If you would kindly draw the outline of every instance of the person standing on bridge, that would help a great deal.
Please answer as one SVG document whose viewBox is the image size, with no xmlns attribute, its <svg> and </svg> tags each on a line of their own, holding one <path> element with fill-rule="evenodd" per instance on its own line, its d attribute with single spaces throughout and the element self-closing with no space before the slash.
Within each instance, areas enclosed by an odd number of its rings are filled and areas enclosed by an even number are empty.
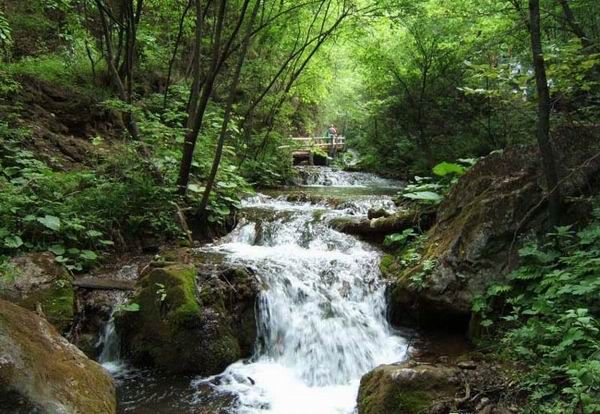
<svg viewBox="0 0 600 414">
<path fill-rule="evenodd" d="M 334 144 L 334 141 L 337 136 L 337 131 L 333 124 L 331 124 L 328 130 L 328 139 L 329 137 L 332 141 L 332 144 Z"/>
<path fill-rule="evenodd" d="M 330 145 L 329 155 L 331 158 L 335 157 L 336 151 L 336 145 L 337 131 L 334 125 L 335 124 L 331 124 L 328 130 L 328 137 L 331 141 L 331 147 Z"/>
</svg>

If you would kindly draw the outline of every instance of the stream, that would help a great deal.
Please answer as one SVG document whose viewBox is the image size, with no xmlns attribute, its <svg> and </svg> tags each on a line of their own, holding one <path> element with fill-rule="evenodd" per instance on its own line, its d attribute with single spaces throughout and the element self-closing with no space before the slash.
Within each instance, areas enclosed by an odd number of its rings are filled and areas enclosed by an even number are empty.
<svg viewBox="0 0 600 414">
<path fill-rule="evenodd" d="M 114 353 L 104 353 L 102 362 L 119 381 L 120 412 L 135 413 L 330 414 L 349 414 L 354 412 L 360 377 L 380 364 L 405 360 L 408 350 L 407 340 L 388 325 L 386 318 L 385 284 L 380 280 L 379 263 L 381 252 L 374 246 L 329 228 L 326 223 L 335 216 L 365 216 L 370 208 L 395 209 L 390 196 L 399 190 L 401 183 L 362 173 L 337 172 L 327 168 L 301 170 L 302 181 L 298 187 L 266 192 L 244 200 L 239 224 L 233 232 L 215 243 L 198 249 L 197 254 L 219 257 L 230 264 L 243 265 L 254 269 L 264 286 L 257 304 L 258 339 L 252 359 L 232 364 L 224 373 L 208 378 L 165 378 L 154 372 L 127 369 Z M 106 329 L 104 342 L 113 347 L 115 340 L 110 323 Z M 311 202 L 301 200 L 311 195 Z"/>
</svg>

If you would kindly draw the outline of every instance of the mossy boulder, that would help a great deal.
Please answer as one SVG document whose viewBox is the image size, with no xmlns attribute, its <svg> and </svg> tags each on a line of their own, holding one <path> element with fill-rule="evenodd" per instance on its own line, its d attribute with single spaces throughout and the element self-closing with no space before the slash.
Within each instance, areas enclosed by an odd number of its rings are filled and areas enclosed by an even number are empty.
<svg viewBox="0 0 600 414">
<path fill-rule="evenodd" d="M 413 324 L 433 328 L 455 328 L 465 332 L 469 324 L 473 299 L 482 294 L 490 283 L 501 281 L 518 263 L 519 236 L 531 232 L 545 231 L 549 229 L 544 195 L 547 191 L 539 153 L 535 146 L 507 149 L 500 153 L 494 153 L 483 159 L 461 178 L 438 209 L 436 223 L 429 233 L 419 262 L 398 272 L 389 291 L 390 315 L 393 323 L 399 325 Z M 600 128 L 577 128 L 556 132 L 554 141 L 561 182 L 561 192 L 564 197 L 579 195 L 599 188 L 600 158 L 590 160 L 590 155 L 600 151 Z"/>
<path fill-rule="evenodd" d="M 212 375 L 223 371 L 228 365 L 251 354 L 255 336 L 254 303 L 258 290 L 253 274 L 244 269 L 236 269 L 217 273 L 199 274 L 195 266 L 177 264 L 154 268 L 139 280 L 138 292 L 130 301 L 139 305 L 139 312 L 122 312 L 116 317 L 117 328 L 120 333 L 124 353 L 137 365 L 158 367 L 172 373 L 187 373 L 203 375 Z"/>
<path fill-rule="evenodd" d="M 11 259 L 10 265 L 11 271 L 1 276 L 0 283 L 0 298 L 10 301 L 30 310 L 41 312 L 61 333 L 67 332 L 73 322 L 75 297 L 72 278 L 63 266 L 55 262 L 53 254 L 48 253 L 33 253 Z"/>
<path fill-rule="evenodd" d="M 459 369 L 440 365 L 407 362 L 399 365 L 382 365 L 365 375 L 361 380 L 357 402 L 358 414 L 420 414 L 429 412 L 441 400 L 454 398 L 459 389 L 460 384 Z"/>
<path fill-rule="evenodd" d="M 116 392 L 114 382 L 110 376 L 100 365 L 89 359 L 78 349 L 58 333 L 55 328 L 44 319 L 29 310 L 6 301 L 0 300 L 0 391 L 0 412 L 12 412 L 13 406 L 3 405 L 18 402 L 20 407 L 28 407 L 34 412 L 56 413 L 109 414 L 116 413 Z"/>
</svg>

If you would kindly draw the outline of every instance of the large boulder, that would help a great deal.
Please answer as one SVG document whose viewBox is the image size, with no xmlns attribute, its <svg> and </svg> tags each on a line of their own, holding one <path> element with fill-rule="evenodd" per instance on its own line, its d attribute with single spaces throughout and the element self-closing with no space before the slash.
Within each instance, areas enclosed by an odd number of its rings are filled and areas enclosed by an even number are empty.
<svg viewBox="0 0 600 414">
<path fill-rule="evenodd" d="M 391 275 L 394 281 L 389 290 L 391 321 L 397 324 L 415 323 L 427 327 L 456 327 L 464 331 L 470 319 L 473 299 L 482 293 L 491 282 L 502 280 L 508 272 L 517 265 L 518 236 L 526 232 L 548 229 L 544 195 L 546 188 L 539 153 L 535 147 L 523 147 L 492 154 L 482 160 L 460 179 L 438 210 L 437 222 L 429 234 L 418 263 Z M 600 157 L 591 157 L 600 151 L 600 129 L 581 129 L 563 131 L 556 134 L 555 147 L 561 182 L 561 191 L 564 196 L 573 196 L 597 187 L 600 174 Z"/>
<path fill-rule="evenodd" d="M 392 365 L 383 365 L 366 374 L 361 380 L 357 402 L 358 414 L 446 414 L 455 412 L 479 414 L 516 414 L 523 403 L 522 398 L 515 387 L 517 383 L 514 379 L 518 372 L 512 366 L 498 364 L 495 360 L 482 359 L 475 355 L 465 354 L 452 359 L 445 356 L 432 361 L 414 360 Z"/>
<path fill-rule="evenodd" d="M 72 324 L 74 313 L 74 291 L 71 277 L 64 267 L 57 263 L 51 253 L 33 253 L 14 258 L 10 262 L 11 271 L 1 276 L 0 283 L 0 298 L 10 301 L 28 309 L 42 313 L 61 333 L 67 332 Z"/>
<path fill-rule="evenodd" d="M 100 365 L 89 359 L 78 349 L 57 333 L 55 328 L 44 319 L 32 312 L 6 301 L 0 300 L 0 412 L 40 412 L 62 414 L 107 414 L 116 413 L 116 395 L 115 386 L 111 377 Z"/>
<path fill-rule="evenodd" d="M 382 365 L 365 375 L 361 380 L 357 402 L 359 414 L 416 414 L 431 412 L 437 401 L 453 399 L 460 390 L 461 380 L 458 368 L 432 364 L 422 364 L 409 362 L 397 365 Z"/>
<path fill-rule="evenodd" d="M 156 264 L 138 281 L 138 291 L 130 301 L 139 305 L 139 312 L 122 312 L 117 316 L 116 321 L 124 353 L 138 365 L 158 367 L 172 373 L 185 373 L 208 375 L 219 373 L 232 363 L 251 354 L 256 335 L 256 326 L 254 307 L 258 291 L 258 284 L 252 272 L 244 268 L 223 269 L 199 273 L 193 265 L 173 264 Z"/>
</svg>

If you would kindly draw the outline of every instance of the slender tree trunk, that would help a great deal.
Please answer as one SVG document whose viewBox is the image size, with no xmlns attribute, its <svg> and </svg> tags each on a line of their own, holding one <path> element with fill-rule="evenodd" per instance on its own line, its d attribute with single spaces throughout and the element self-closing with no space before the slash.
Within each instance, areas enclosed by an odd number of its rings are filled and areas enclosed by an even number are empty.
<svg viewBox="0 0 600 414">
<path fill-rule="evenodd" d="M 95 1 L 100 17 L 105 46 L 104 50 L 105 58 L 112 80 L 116 87 L 118 92 L 119 98 L 124 102 L 131 104 L 132 100 L 131 94 L 132 90 L 131 84 L 132 68 L 128 68 L 128 78 L 124 82 L 118 69 L 115 59 L 112 38 L 112 34 L 110 26 L 107 6 L 100 0 Z M 136 140 L 139 138 L 139 130 L 132 112 L 126 112 L 125 117 L 126 127 L 131 137 Z M 131 41 L 127 43 L 127 49 L 131 45 L 135 46 L 135 42 Z M 133 62 L 131 59 L 127 66 L 133 66 Z M 131 36 L 135 36 L 135 31 L 133 31 Z"/>
<path fill-rule="evenodd" d="M 318 36 L 315 37 L 316 44 L 304 59 L 302 59 L 302 52 L 297 58 L 291 68 L 291 73 L 290 78 L 286 83 L 281 96 L 270 112 L 265 122 L 269 127 L 259 147 L 261 153 L 265 150 L 272 131 L 274 127 L 274 122 L 287 98 L 290 91 L 295 83 L 312 59 L 322 46 L 335 31 L 348 15 L 349 11 L 345 10 L 327 30 L 324 29 L 324 22 L 321 26 Z M 301 49 L 303 53 L 305 48 L 313 42 L 310 41 Z M 254 158 L 258 160 L 258 152 Z M 301 66 L 297 67 L 298 63 Z M 323 20 L 325 21 L 326 15 Z"/>
<path fill-rule="evenodd" d="M 245 19 L 250 0 L 244 0 L 238 20 L 230 36 L 222 48 L 222 34 L 226 12 L 227 0 L 221 0 L 217 20 L 217 24 L 215 30 L 215 37 L 211 67 L 203 84 L 202 92 L 199 100 L 192 128 L 186 136 L 178 181 L 178 185 L 179 193 L 183 195 L 187 192 L 187 188 L 195 146 L 202 126 L 204 114 L 211 96 L 216 79 L 222 68 L 224 63 L 228 56 L 234 41 L 237 37 Z"/>
<path fill-rule="evenodd" d="M 221 55 L 221 40 L 224 23 L 227 0 L 220 0 L 220 4 L 217 19 L 211 66 L 200 97 L 197 110 L 193 119 L 193 124 L 191 130 L 186 134 L 183 151 L 178 180 L 178 189 L 180 194 L 185 195 L 189 181 L 189 177 L 196 143 L 202 125 L 204 113 L 212 92 L 212 88 L 217 75 L 218 62 Z"/>
<path fill-rule="evenodd" d="M 178 32 L 176 37 L 174 46 L 173 53 L 169 62 L 167 79 L 166 82 L 163 100 L 163 106 L 162 111 L 164 112 L 166 109 L 168 100 L 168 96 L 174 65 L 177 55 L 183 34 L 185 20 L 186 16 L 192 5 L 192 0 L 188 0 L 188 1 L 179 21 Z"/>
<path fill-rule="evenodd" d="M 186 126 L 188 129 L 192 129 L 194 120 L 196 117 L 196 113 L 202 84 L 201 79 L 201 48 L 203 32 L 202 29 L 203 17 L 204 15 L 202 9 L 201 0 L 195 0 L 196 16 L 195 35 L 192 74 L 192 84 L 189 102 L 188 103 L 188 114 Z M 206 7 L 208 8 L 208 3 Z"/>
<path fill-rule="evenodd" d="M 544 174 L 546 179 L 549 195 L 549 213 L 551 224 L 556 225 L 559 223 L 561 207 L 561 199 L 559 187 L 559 183 L 554 152 L 550 139 L 550 115 L 551 109 L 549 89 L 547 79 L 544 56 L 542 47 L 540 11 L 539 0 L 529 0 L 529 25 L 534 66 L 538 98 L 538 106 L 537 139 L 542 158 Z"/>
<path fill-rule="evenodd" d="M 225 141 L 228 134 L 228 128 L 231 117 L 237 89 L 238 89 L 241 73 L 248 50 L 251 44 L 251 39 L 252 29 L 257 15 L 260 8 L 261 0 L 256 0 L 252 14 L 243 43 L 242 48 L 235 72 L 230 88 L 229 96 L 226 105 L 224 117 L 210 174 L 208 178 L 200 205 L 199 214 L 202 217 L 208 204 L 209 199 L 216 177 L 221 160 Z"/>
<path fill-rule="evenodd" d="M 134 66 L 137 43 L 137 24 L 141 15 L 143 4 L 143 0 L 138 0 L 136 8 L 134 8 L 134 0 L 129 0 L 126 6 L 127 29 L 126 60 L 125 82 L 126 84 L 126 97 L 127 103 L 131 106 L 133 102 L 134 70 Z M 126 114 L 126 122 L 129 124 L 128 129 L 134 139 L 138 139 L 140 134 L 132 112 L 128 111 Z"/>
<path fill-rule="evenodd" d="M 568 25 L 571 30 L 580 40 L 582 44 L 585 49 L 591 49 L 594 45 L 590 38 L 586 34 L 582 27 L 576 19 L 570 7 L 568 0 L 557 0 L 560 5 L 561 5 L 565 19 Z"/>
</svg>

